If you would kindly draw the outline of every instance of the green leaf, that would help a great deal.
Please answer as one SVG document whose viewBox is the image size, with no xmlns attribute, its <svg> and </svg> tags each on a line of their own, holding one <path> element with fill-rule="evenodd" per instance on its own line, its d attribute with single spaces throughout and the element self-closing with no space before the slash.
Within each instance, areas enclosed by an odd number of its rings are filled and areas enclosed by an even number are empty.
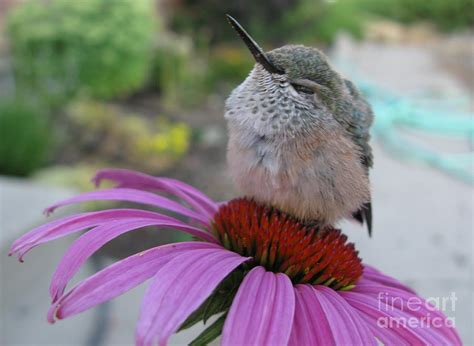
<svg viewBox="0 0 474 346">
<path fill-rule="evenodd" d="M 215 314 L 225 311 L 230 305 L 227 301 L 227 296 L 221 294 L 217 291 L 215 291 L 199 308 L 190 315 L 182 325 L 179 330 L 180 331 L 191 327 L 197 323 L 201 321 L 206 321 L 210 317 Z"/>
<path fill-rule="evenodd" d="M 180 327 L 179 331 L 186 329 L 201 321 L 205 322 L 212 316 L 219 313 L 227 311 L 230 307 L 234 297 L 243 279 L 244 274 L 241 270 L 237 269 L 227 276 L 218 286 L 214 291 L 199 308 L 192 313 Z"/>
<path fill-rule="evenodd" d="M 190 343 L 190 346 L 200 346 L 207 345 L 219 336 L 222 332 L 222 331 L 227 314 L 223 314 L 223 315 L 219 317 L 216 321 L 207 328 L 196 338 Z"/>
<path fill-rule="evenodd" d="M 229 307 L 232 300 L 227 293 L 227 295 L 217 292 L 210 296 L 208 300 L 209 301 L 204 308 L 202 317 L 205 324 L 209 318 L 215 314 L 219 313 L 225 310 Z"/>
</svg>

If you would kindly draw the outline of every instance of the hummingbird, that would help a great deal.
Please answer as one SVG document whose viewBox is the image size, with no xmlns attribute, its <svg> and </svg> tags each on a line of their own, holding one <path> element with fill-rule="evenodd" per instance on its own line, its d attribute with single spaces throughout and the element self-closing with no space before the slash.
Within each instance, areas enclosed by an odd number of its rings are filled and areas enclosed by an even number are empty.
<svg viewBox="0 0 474 346">
<path fill-rule="evenodd" d="M 323 226 L 332 225 L 345 218 L 354 219 L 367 226 L 370 237 L 372 230 L 372 211 L 369 178 L 369 170 L 373 164 L 373 154 L 369 143 L 370 135 L 369 131 L 374 117 L 371 107 L 353 83 L 334 70 L 324 53 L 315 48 L 302 45 L 287 45 L 265 52 L 234 18 L 227 14 L 227 19 L 246 45 L 256 62 L 246 79 L 231 92 L 225 103 L 225 118 L 227 122 L 229 135 L 227 158 L 230 174 L 237 188 L 247 197 L 276 208 L 297 218 L 306 224 Z"/>
</svg>

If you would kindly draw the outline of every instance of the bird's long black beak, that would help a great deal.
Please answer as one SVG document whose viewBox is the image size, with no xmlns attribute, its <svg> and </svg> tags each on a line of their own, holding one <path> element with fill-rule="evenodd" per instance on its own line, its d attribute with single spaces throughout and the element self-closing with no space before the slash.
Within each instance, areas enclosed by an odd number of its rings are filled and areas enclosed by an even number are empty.
<svg viewBox="0 0 474 346">
<path fill-rule="evenodd" d="M 270 62 L 266 55 L 262 49 L 246 31 L 233 17 L 228 14 L 225 14 L 231 26 L 236 30 L 240 37 L 244 42 L 257 62 L 263 66 L 268 72 L 273 73 L 280 74 L 284 74 L 284 71 L 278 68 Z"/>
</svg>

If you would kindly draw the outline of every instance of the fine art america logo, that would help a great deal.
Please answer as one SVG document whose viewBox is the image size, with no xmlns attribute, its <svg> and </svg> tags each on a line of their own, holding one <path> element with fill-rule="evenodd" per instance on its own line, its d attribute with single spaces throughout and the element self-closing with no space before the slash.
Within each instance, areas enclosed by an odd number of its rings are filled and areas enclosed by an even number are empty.
<svg viewBox="0 0 474 346">
<path fill-rule="evenodd" d="M 437 313 L 436 310 L 441 310 L 445 312 L 447 316 L 451 315 L 455 311 L 455 307 L 457 299 L 455 292 L 451 292 L 450 296 L 438 297 L 431 297 L 425 300 L 415 296 L 413 296 L 404 301 L 401 297 L 394 296 L 387 292 L 380 292 L 378 295 L 378 307 L 379 311 L 386 312 L 383 317 L 379 317 L 377 321 L 378 326 L 382 328 L 389 328 L 406 327 L 410 328 L 425 327 L 431 327 L 438 328 L 444 326 L 451 327 L 455 327 L 455 321 L 454 317 L 449 317 L 445 318 Z M 404 316 L 397 313 L 393 315 L 392 311 L 404 311 L 409 312 Z M 416 312 L 420 312 L 421 318 L 418 318 Z"/>
</svg>

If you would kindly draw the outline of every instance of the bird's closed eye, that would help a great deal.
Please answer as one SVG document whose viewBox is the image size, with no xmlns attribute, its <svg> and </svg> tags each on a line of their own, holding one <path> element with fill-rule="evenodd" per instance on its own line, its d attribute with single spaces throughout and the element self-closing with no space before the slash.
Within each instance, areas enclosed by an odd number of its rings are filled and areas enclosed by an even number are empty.
<svg viewBox="0 0 474 346">
<path fill-rule="evenodd" d="M 301 85 L 297 84 L 292 84 L 293 88 L 299 93 L 312 94 L 314 93 L 314 90 L 306 86 Z"/>
<path fill-rule="evenodd" d="M 325 87 L 311 80 L 305 79 L 297 79 L 290 82 L 293 87 L 298 93 L 313 94 L 318 91 L 323 89 L 327 89 Z"/>
</svg>

